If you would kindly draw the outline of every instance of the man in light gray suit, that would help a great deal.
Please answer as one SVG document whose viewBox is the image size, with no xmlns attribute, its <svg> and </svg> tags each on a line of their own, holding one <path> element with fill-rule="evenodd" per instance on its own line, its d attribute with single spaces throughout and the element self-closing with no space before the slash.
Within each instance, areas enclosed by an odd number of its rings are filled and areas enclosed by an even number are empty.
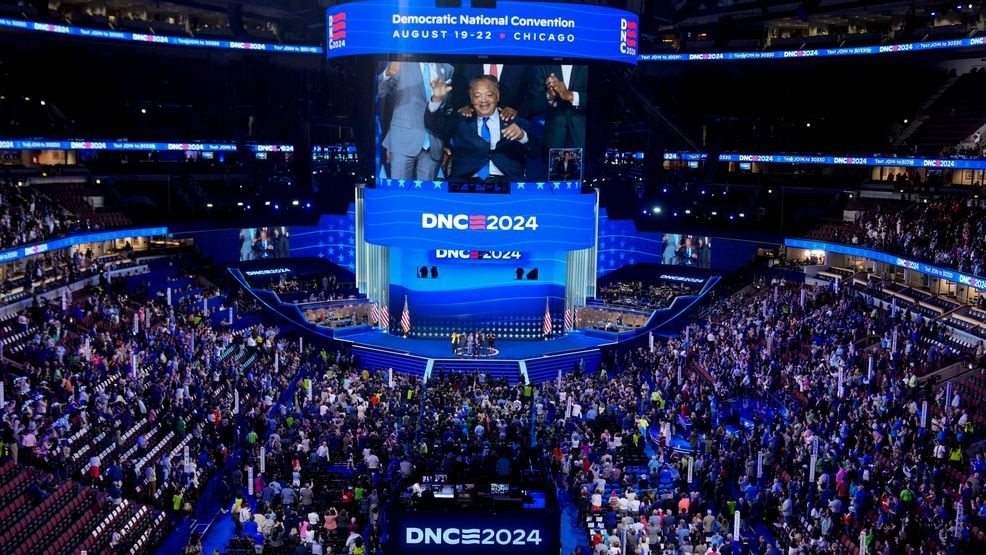
<svg viewBox="0 0 986 555">
<path fill-rule="evenodd" d="M 393 110 L 388 131 L 381 144 L 387 151 L 390 164 L 390 177 L 396 179 L 434 180 L 443 155 L 444 144 L 441 138 L 430 132 L 424 125 L 424 115 L 431 97 L 431 81 L 438 78 L 450 83 L 454 69 L 450 64 L 427 62 L 406 62 L 392 61 L 379 76 L 378 89 L 378 100 L 392 94 Z"/>
</svg>

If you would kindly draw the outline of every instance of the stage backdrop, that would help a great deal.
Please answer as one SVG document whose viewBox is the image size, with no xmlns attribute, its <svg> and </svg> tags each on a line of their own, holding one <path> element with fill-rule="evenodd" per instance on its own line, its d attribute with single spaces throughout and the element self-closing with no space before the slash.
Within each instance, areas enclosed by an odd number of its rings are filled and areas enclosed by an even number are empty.
<svg viewBox="0 0 986 555">
<path fill-rule="evenodd" d="M 421 250 L 392 248 L 390 252 L 390 274 L 392 282 L 390 292 L 392 321 L 398 324 L 406 295 L 413 325 L 412 334 L 418 337 L 446 337 L 453 331 L 491 330 L 501 339 L 539 339 L 543 337 L 543 319 L 546 303 L 550 306 L 553 319 L 560 318 L 565 295 L 565 253 L 545 251 L 450 251 L 442 249 Z"/>
</svg>

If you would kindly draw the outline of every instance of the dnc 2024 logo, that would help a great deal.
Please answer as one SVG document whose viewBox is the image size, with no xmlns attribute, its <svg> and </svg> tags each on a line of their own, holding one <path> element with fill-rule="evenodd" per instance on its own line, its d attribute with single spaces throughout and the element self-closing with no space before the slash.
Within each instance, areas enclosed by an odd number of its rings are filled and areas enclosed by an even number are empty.
<svg viewBox="0 0 986 555">
<path fill-rule="evenodd" d="M 347 25 L 345 12 L 341 12 L 329 16 L 328 22 L 330 37 L 328 43 L 329 51 L 346 46 L 346 31 Z"/>
<path fill-rule="evenodd" d="M 636 22 L 621 18 L 620 23 L 620 52 L 626 55 L 637 56 L 637 24 Z"/>
</svg>

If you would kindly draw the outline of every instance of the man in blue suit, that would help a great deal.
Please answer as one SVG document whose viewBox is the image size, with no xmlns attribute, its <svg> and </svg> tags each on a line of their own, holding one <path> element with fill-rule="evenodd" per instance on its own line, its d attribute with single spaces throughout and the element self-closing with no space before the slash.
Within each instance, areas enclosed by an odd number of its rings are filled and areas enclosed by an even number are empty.
<svg viewBox="0 0 986 555">
<path fill-rule="evenodd" d="M 423 62 L 404 62 L 394 61 L 389 63 L 378 79 L 378 100 L 389 96 L 394 106 L 388 130 L 381 144 L 387 150 L 391 179 L 433 180 L 436 176 L 442 158 L 444 144 L 441 138 L 432 133 L 425 127 L 424 116 L 431 92 L 431 80 L 451 81 L 454 69 L 450 64 Z"/>
<path fill-rule="evenodd" d="M 528 132 L 528 121 L 518 117 L 508 120 L 503 117 L 498 106 L 500 95 L 497 80 L 490 76 L 482 76 L 471 81 L 469 94 L 472 116 L 464 116 L 455 112 L 445 101 L 452 88 L 449 84 L 438 78 L 432 81 L 432 96 L 425 115 L 425 125 L 436 135 L 450 138 L 453 153 L 449 179 L 500 181 L 522 181 L 525 175 L 525 161 L 529 150 L 534 148 L 533 141 Z"/>
</svg>

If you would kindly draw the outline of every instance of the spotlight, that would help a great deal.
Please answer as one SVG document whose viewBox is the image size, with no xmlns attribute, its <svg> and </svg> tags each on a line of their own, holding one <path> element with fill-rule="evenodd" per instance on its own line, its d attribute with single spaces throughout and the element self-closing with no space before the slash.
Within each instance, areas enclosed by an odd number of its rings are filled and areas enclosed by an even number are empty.
<svg viewBox="0 0 986 555">
<path fill-rule="evenodd" d="M 662 213 L 662 211 L 661 207 L 657 206 L 653 208 L 652 211 L 654 214 L 658 214 Z"/>
<path fill-rule="evenodd" d="M 299 201 L 297 200 L 293 200 L 292 202 L 292 206 L 297 206 L 299 205 Z"/>
<path fill-rule="evenodd" d="M 264 205 L 266 206 L 270 206 L 271 204 L 271 202 L 269 201 L 265 201 Z"/>
</svg>

